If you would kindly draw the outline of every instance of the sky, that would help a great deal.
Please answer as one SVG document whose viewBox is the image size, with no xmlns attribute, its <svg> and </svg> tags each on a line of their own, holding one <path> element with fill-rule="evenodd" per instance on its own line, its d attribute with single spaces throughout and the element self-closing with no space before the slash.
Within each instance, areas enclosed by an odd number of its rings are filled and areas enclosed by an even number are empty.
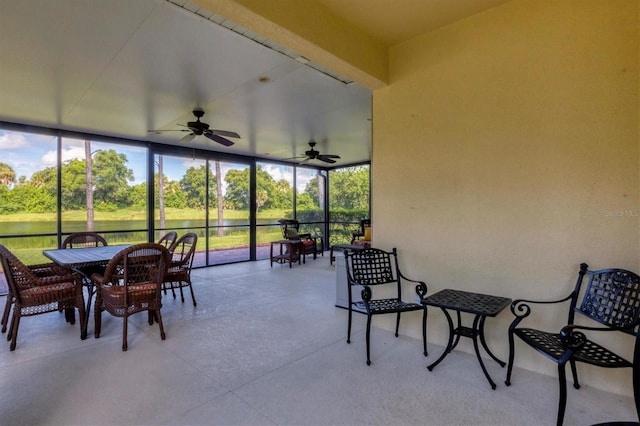
<svg viewBox="0 0 640 426">
<path fill-rule="evenodd" d="M 8 131 L 0 130 L 0 161 L 8 164 L 16 172 L 16 178 L 24 176 L 29 180 L 34 172 L 56 165 L 57 153 L 57 136 Z M 92 153 L 100 149 L 113 149 L 126 155 L 128 160 L 128 166 L 134 173 L 133 185 L 146 181 L 146 148 L 92 141 L 91 146 Z M 164 174 L 171 180 L 180 180 L 188 167 L 198 167 L 205 164 L 204 160 L 198 158 L 165 156 L 163 163 Z M 84 139 L 74 139 L 63 137 L 62 142 L 62 162 L 77 158 L 84 159 Z M 292 167 L 277 164 L 259 163 L 276 181 L 284 179 L 293 185 Z M 298 189 L 302 192 L 313 173 L 298 173 Z M 244 169 L 249 165 L 243 164 L 221 163 L 222 179 L 231 168 Z"/>
</svg>

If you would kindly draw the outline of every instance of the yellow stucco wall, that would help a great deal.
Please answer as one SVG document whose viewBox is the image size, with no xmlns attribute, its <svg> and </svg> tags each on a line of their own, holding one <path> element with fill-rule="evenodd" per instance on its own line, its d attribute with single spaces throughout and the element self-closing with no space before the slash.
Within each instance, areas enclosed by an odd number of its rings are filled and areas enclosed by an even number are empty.
<svg viewBox="0 0 640 426">
<path fill-rule="evenodd" d="M 570 293 L 581 261 L 593 268 L 618 267 L 640 272 L 639 4 L 638 0 L 517 0 L 390 48 L 390 86 L 374 91 L 373 110 L 372 215 L 375 229 L 373 245 L 383 248 L 398 247 L 402 267 L 408 276 L 427 281 L 431 293 L 447 287 L 521 298 L 556 298 Z M 631 393 L 631 369 L 608 371 L 581 366 L 581 382 L 619 393 Z M 489 344 L 501 358 L 507 358 L 507 328 L 512 317 L 508 310 L 487 322 Z M 555 364 L 519 344 L 515 365 L 556 376 Z M 440 311 L 429 311 L 429 342 L 446 344 L 446 323 Z M 531 321 L 537 327 L 557 329 L 565 322 L 566 308 L 534 316 Z M 420 338 L 420 315 L 408 315 L 400 330 Z M 605 342 L 620 348 L 620 353 L 631 356 L 630 339 L 611 339 Z M 505 371 L 491 365 L 497 383 L 503 383 Z M 465 338 L 457 348 L 472 353 L 471 341 Z M 392 330 L 392 317 L 376 323 Z"/>
</svg>

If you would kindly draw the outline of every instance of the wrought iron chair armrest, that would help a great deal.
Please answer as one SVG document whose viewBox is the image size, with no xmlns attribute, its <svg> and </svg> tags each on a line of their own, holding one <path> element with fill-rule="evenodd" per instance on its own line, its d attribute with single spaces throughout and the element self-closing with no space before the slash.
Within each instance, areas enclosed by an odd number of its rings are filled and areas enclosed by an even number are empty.
<svg viewBox="0 0 640 426">
<path fill-rule="evenodd" d="M 368 285 L 360 283 L 359 282 L 349 278 L 348 282 L 350 287 L 357 286 L 362 288 L 361 293 L 361 297 L 364 302 L 368 304 L 372 297 L 373 293 L 371 289 Z"/>
<path fill-rule="evenodd" d="M 631 331 L 640 324 L 640 319 L 633 323 L 622 327 L 600 327 L 586 326 L 573 324 L 564 326 L 559 333 L 563 346 L 570 349 L 576 349 L 582 346 L 586 342 L 586 338 L 585 334 L 578 330 L 583 330 L 603 332 Z"/>
<path fill-rule="evenodd" d="M 406 281 L 416 284 L 415 289 L 417 295 L 422 299 L 426 297 L 427 290 L 427 286 L 425 282 L 424 281 L 416 280 L 409 278 L 405 276 L 399 271 L 398 272 L 399 277 Z"/>
<path fill-rule="evenodd" d="M 368 307 L 368 303 L 371 301 L 372 297 L 372 291 L 370 287 L 366 285 L 362 285 L 363 288 L 361 292 L 361 297 L 364 302 Z"/>
<path fill-rule="evenodd" d="M 512 302 L 510 306 L 510 309 L 515 318 L 512 322 L 509 327 L 509 331 L 512 332 L 519 324 L 524 318 L 528 317 L 531 313 L 531 308 L 530 304 L 546 305 L 562 303 L 568 301 L 572 298 L 573 294 L 574 293 L 570 293 L 569 295 L 561 299 L 548 301 L 536 300 L 517 299 Z"/>
<path fill-rule="evenodd" d="M 528 304 L 555 304 L 565 302 L 571 299 L 574 293 L 572 293 L 562 299 L 545 301 L 541 300 L 536 300 L 516 299 L 511 303 L 510 308 L 511 312 L 518 318 L 522 319 L 528 316 L 531 312 L 531 308 Z"/>
<path fill-rule="evenodd" d="M 562 328 L 559 333 L 562 344 L 565 349 L 570 349 L 574 351 L 580 348 L 586 343 L 587 339 L 585 334 L 579 331 L 576 331 L 576 329 L 586 329 L 595 330 L 597 329 L 604 330 L 603 328 L 589 327 L 581 327 L 573 325 L 569 325 Z"/>
</svg>

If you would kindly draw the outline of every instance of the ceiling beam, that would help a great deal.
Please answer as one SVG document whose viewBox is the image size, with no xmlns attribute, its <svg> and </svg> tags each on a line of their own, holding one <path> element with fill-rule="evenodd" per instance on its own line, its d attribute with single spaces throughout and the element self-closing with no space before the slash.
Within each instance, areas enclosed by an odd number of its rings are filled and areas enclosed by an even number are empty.
<svg viewBox="0 0 640 426">
<path fill-rule="evenodd" d="M 220 15 L 297 53 L 308 59 L 329 69 L 372 90 L 380 89 L 388 84 L 388 51 L 386 46 L 369 35 L 352 27 L 324 6 L 313 0 L 280 0 L 276 1 L 254 0 L 189 0 L 194 4 Z"/>
</svg>

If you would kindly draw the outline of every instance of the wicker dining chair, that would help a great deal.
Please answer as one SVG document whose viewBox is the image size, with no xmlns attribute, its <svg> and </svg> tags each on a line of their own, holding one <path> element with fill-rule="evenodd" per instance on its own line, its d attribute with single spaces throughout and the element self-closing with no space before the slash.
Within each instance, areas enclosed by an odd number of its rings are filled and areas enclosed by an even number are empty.
<svg viewBox="0 0 640 426">
<path fill-rule="evenodd" d="M 78 233 L 73 233 L 67 236 L 63 241 L 60 248 L 64 249 L 77 248 L 96 247 L 103 246 L 107 246 L 108 244 L 105 238 L 98 234 L 94 232 L 76 232 Z"/>
<path fill-rule="evenodd" d="M 75 309 L 78 309 L 80 324 L 84 323 L 85 310 L 81 275 L 52 263 L 27 266 L 4 246 L 0 244 L 0 258 L 9 288 L 9 292 L 2 320 L 2 331 L 5 332 L 12 304 L 13 306 L 13 314 L 7 337 L 12 352 L 16 348 L 19 325 L 22 317 L 42 314 L 52 312 L 64 311 L 66 321 L 71 324 L 75 324 Z"/>
<path fill-rule="evenodd" d="M 168 249 L 172 248 L 171 247 L 175 242 L 177 238 L 177 232 L 173 231 L 170 231 L 165 234 L 161 237 L 159 238 L 158 243 L 162 245 Z"/>
<path fill-rule="evenodd" d="M 148 311 L 150 325 L 153 325 L 154 319 L 158 322 L 162 341 L 166 338 L 161 315 L 161 287 L 171 256 L 169 251 L 162 245 L 155 243 L 146 243 L 131 246 L 122 250 L 108 263 L 104 275 L 94 273 L 91 278 L 96 284 L 96 297 L 94 309 L 95 323 L 95 337 L 99 339 L 101 331 L 101 315 L 104 310 L 114 316 L 123 318 L 123 333 L 122 350 L 127 351 L 127 335 L 128 317 L 139 312 Z"/>
<path fill-rule="evenodd" d="M 194 307 L 197 305 L 190 277 L 197 241 L 197 235 L 194 233 L 187 233 L 182 236 L 174 243 L 170 249 L 172 256 L 171 263 L 163 281 L 163 289 L 166 295 L 167 290 L 171 289 L 174 299 L 176 296 L 175 289 L 179 289 L 182 302 L 184 303 L 183 287 L 189 287 Z"/>
</svg>

